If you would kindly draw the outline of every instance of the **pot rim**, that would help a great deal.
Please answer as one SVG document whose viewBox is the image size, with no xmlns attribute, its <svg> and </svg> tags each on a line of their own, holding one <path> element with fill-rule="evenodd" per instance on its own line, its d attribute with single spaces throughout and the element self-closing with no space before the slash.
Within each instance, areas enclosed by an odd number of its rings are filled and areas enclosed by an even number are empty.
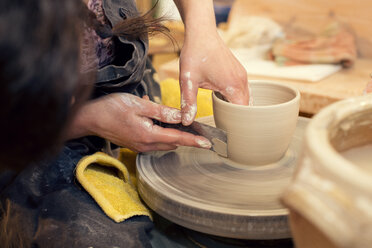
<svg viewBox="0 0 372 248">
<path fill-rule="evenodd" d="M 330 128 L 332 126 L 339 123 L 350 115 L 370 109 L 372 110 L 372 96 L 358 96 L 360 97 L 351 98 L 337 102 L 325 108 L 312 118 L 305 132 L 305 145 L 312 158 L 317 166 L 326 173 L 328 177 L 338 180 L 363 190 L 370 193 L 372 189 L 372 175 L 366 172 L 342 156 L 332 145 L 329 138 Z"/>
<path fill-rule="evenodd" d="M 300 100 L 300 93 L 298 89 L 292 86 L 288 85 L 284 83 L 267 80 L 249 80 L 249 83 L 258 84 L 263 84 L 279 86 L 290 89 L 295 94 L 294 98 L 286 102 L 277 104 L 261 106 L 248 106 L 231 103 L 223 100 L 216 96 L 216 92 L 214 91 L 213 90 L 212 96 L 214 101 L 219 103 L 225 106 L 232 107 L 242 110 L 251 109 L 263 109 L 261 108 L 270 109 L 277 108 L 281 107 L 285 105 L 290 105 Z"/>
</svg>

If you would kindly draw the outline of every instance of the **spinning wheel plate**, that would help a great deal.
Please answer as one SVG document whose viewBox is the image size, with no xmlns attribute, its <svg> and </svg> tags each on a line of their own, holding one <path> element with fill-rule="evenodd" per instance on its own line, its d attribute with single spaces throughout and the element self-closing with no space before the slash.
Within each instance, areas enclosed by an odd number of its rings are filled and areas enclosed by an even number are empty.
<svg viewBox="0 0 372 248">
<path fill-rule="evenodd" d="M 180 147 L 174 151 L 141 153 L 137 158 L 137 172 L 139 193 L 148 206 L 156 212 L 172 222 L 199 232 L 225 237 L 243 239 L 279 239 L 291 237 L 287 219 L 288 211 L 279 202 L 280 195 L 290 182 L 295 166 L 301 151 L 303 134 L 309 119 L 299 117 L 296 130 L 288 150 L 281 160 L 272 164 L 255 166 L 238 164 L 220 156 L 209 150 L 187 147 Z M 214 125 L 213 117 L 198 119 L 204 123 Z"/>
</svg>

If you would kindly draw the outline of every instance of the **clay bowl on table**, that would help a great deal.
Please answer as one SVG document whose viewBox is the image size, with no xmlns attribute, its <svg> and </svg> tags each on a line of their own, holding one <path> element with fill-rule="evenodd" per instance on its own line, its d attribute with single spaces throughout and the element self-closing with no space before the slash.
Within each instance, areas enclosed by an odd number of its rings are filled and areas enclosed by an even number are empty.
<svg viewBox="0 0 372 248">
<path fill-rule="evenodd" d="M 304 154 L 300 161 L 293 181 L 282 197 L 282 202 L 290 211 L 290 223 L 293 237 L 298 248 L 367 247 L 372 247 L 372 96 L 365 96 L 337 102 L 324 109 L 312 119 L 305 133 Z"/>
<path fill-rule="evenodd" d="M 251 90 L 251 96 L 253 100 L 253 106 L 244 106 L 234 104 L 224 101 L 219 93 L 213 93 L 213 109 L 216 126 L 226 131 L 228 138 L 228 158 L 235 162 L 246 165 L 262 165 L 276 162 L 281 159 L 287 150 L 297 124 L 299 109 L 300 94 L 298 90 L 292 87 L 283 84 L 272 82 L 256 80 L 252 80 L 249 82 Z"/>
</svg>

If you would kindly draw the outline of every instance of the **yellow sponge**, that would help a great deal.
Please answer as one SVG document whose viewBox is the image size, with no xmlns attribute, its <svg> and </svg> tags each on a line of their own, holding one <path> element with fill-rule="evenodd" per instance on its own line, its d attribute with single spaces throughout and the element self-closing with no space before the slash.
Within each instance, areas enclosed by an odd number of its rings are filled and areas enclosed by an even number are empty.
<svg viewBox="0 0 372 248">
<path fill-rule="evenodd" d="M 76 177 L 81 184 L 110 218 L 117 222 L 123 221 L 133 216 L 140 215 L 146 215 L 151 218 L 150 212 L 142 203 L 136 190 L 136 187 L 132 184 L 129 172 L 124 164 L 118 160 L 102 152 L 98 152 L 94 154 L 83 158 L 79 162 L 76 169 Z"/>
<path fill-rule="evenodd" d="M 162 104 L 168 106 L 180 109 L 180 92 L 179 81 L 174 79 L 169 78 L 160 82 L 160 85 L 162 97 Z M 212 90 L 203 89 L 199 89 L 197 99 L 197 111 L 196 118 L 213 115 L 212 98 L 211 93 L 212 95 Z"/>
<path fill-rule="evenodd" d="M 125 164 L 130 176 L 130 179 L 134 187 L 137 187 L 136 170 L 136 161 L 137 153 L 127 148 L 120 148 L 120 151 L 118 156 L 118 160 Z"/>
</svg>

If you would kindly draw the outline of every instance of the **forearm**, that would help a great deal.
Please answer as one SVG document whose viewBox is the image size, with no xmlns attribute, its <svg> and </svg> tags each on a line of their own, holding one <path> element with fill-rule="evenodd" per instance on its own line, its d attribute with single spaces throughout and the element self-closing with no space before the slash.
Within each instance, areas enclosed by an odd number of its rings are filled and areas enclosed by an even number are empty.
<svg viewBox="0 0 372 248">
<path fill-rule="evenodd" d="M 175 3 L 181 15 L 183 21 L 185 25 L 185 34 L 186 38 L 193 38 L 193 36 L 203 34 L 203 35 L 214 34 L 216 33 L 216 25 L 213 4 L 213 0 L 174 0 Z"/>
</svg>

